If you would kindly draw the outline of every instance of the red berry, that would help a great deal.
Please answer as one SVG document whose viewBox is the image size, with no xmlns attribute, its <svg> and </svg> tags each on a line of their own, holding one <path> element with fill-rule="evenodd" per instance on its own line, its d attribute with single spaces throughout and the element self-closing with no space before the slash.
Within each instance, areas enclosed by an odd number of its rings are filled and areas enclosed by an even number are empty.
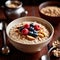
<svg viewBox="0 0 60 60">
<path fill-rule="evenodd" d="M 24 27 L 25 28 L 30 28 L 30 25 L 29 24 L 25 24 Z"/>
<path fill-rule="evenodd" d="M 27 35 L 29 32 L 29 30 L 25 28 L 22 30 L 22 34 L 25 35 Z"/>
<path fill-rule="evenodd" d="M 39 30 L 40 28 L 40 26 L 39 25 L 35 25 L 34 28 L 35 30 Z"/>
</svg>

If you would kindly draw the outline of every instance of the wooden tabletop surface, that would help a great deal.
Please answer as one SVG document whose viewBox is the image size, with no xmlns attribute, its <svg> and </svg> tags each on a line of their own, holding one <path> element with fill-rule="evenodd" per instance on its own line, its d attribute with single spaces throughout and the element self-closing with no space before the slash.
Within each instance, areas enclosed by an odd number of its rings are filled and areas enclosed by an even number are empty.
<svg viewBox="0 0 60 60">
<path fill-rule="evenodd" d="M 3 39 L 2 38 L 1 31 L 0 34 L 0 60 L 40 60 L 41 56 L 45 54 L 47 54 L 48 50 L 47 46 L 46 46 L 39 52 L 32 54 L 24 53 L 20 51 L 19 51 L 15 48 L 9 43 L 8 38 L 7 39 L 7 44 L 10 48 L 11 51 L 10 54 L 6 55 L 4 55 L 1 53 L 1 49 L 3 44 L 2 43 Z M 28 15 L 26 16 L 35 16 L 40 17 L 39 12 L 38 6 L 24 6 L 24 8 L 28 11 Z M 54 31 L 55 29 L 54 35 L 52 40 L 49 44 L 51 45 L 52 42 L 57 39 L 60 35 L 60 24 L 56 25 L 58 26 L 54 26 Z M 3 20 L 7 22 L 6 18 L 4 14 L 4 9 L 2 8 L 0 8 L 0 20 Z M 60 58 L 57 58 L 52 55 L 50 58 L 52 60 L 60 60 Z"/>
</svg>

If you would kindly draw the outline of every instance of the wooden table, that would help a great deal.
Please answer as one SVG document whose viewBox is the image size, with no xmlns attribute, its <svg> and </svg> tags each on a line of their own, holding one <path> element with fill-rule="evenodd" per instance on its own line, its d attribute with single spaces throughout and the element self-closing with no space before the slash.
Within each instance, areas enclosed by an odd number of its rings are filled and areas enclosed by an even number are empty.
<svg viewBox="0 0 60 60">
<path fill-rule="evenodd" d="M 3 44 L 2 43 L 2 37 L 0 32 L 0 60 L 40 60 L 40 57 L 48 52 L 47 46 L 46 46 L 39 52 L 32 54 L 24 53 L 20 51 L 19 51 L 16 49 L 9 43 L 8 38 L 7 39 L 7 44 L 10 48 L 11 50 L 10 54 L 6 55 L 3 55 L 1 52 L 1 48 Z M 24 6 L 24 7 L 28 12 L 28 16 L 35 16 L 40 17 L 39 12 L 38 6 Z M 52 41 L 50 42 L 50 46 L 53 40 L 56 40 L 60 35 L 60 24 L 57 24 L 59 25 L 54 27 L 55 31 Z M 0 8 L 0 20 L 3 20 L 7 22 L 7 21 L 2 8 Z M 51 60 L 60 60 L 60 58 L 58 58 L 51 56 L 51 58 L 50 56 Z"/>
</svg>

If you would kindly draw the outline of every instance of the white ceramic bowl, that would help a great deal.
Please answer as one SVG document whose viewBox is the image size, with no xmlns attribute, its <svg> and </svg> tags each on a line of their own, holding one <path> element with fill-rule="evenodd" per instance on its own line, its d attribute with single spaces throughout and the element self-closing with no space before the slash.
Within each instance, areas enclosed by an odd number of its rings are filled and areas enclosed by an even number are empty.
<svg viewBox="0 0 60 60">
<path fill-rule="evenodd" d="M 10 38 L 9 40 L 12 45 L 19 50 L 25 52 L 29 53 L 33 53 L 39 51 L 50 42 L 52 38 L 54 33 L 54 29 L 52 25 L 50 23 L 43 19 L 38 17 L 31 16 L 28 16 L 20 18 L 14 20 L 10 23 L 8 25 L 6 29 L 7 36 Z M 41 43 L 35 44 L 26 44 L 20 43 L 16 41 L 15 41 L 9 36 L 9 32 L 11 28 L 15 25 L 19 23 L 24 22 L 25 21 L 36 21 L 43 24 L 43 25 L 47 27 L 50 32 L 50 37 L 48 39 Z"/>
</svg>

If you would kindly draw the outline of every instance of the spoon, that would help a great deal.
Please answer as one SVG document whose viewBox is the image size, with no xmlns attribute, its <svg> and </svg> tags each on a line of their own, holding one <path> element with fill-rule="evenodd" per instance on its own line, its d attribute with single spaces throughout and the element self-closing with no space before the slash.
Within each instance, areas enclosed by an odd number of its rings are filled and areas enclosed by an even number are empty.
<svg viewBox="0 0 60 60">
<path fill-rule="evenodd" d="M 49 55 L 52 50 L 56 48 L 55 47 L 51 47 L 48 51 L 48 53 L 47 54 L 42 56 L 41 59 L 42 60 L 50 60 L 50 56 Z M 49 47 L 49 46 L 48 45 L 48 47 Z"/>
<path fill-rule="evenodd" d="M 57 45 L 57 47 L 52 46 L 51 49 L 48 44 L 49 49 L 47 50 L 49 50 L 47 54 L 42 56 L 41 59 L 42 60 L 50 60 L 50 59 L 49 55 L 52 50 L 58 48 L 60 48 L 60 45 Z M 60 37 L 59 36 L 57 40 L 60 41 Z"/>
<path fill-rule="evenodd" d="M 0 31 L 2 31 L 3 25 L 2 27 L 2 22 L 0 20 Z"/>
<path fill-rule="evenodd" d="M 41 58 L 41 60 L 50 60 L 49 53 L 56 47 L 51 47 L 46 55 L 43 55 Z"/>
<path fill-rule="evenodd" d="M 41 60 L 50 60 L 50 59 L 49 55 L 45 54 L 47 55 L 43 55 L 41 58 Z"/>
<path fill-rule="evenodd" d="M 6 55 L 6 54 L 10 53 L 10 50 L 6 43 L 6 33 L 5 28 L 6 30 L 6 25 L 4 21 L 2 24 L 2 28 L 3 38 L 4 46 L 2 48 L 2 53 Z"/>
</svg>

